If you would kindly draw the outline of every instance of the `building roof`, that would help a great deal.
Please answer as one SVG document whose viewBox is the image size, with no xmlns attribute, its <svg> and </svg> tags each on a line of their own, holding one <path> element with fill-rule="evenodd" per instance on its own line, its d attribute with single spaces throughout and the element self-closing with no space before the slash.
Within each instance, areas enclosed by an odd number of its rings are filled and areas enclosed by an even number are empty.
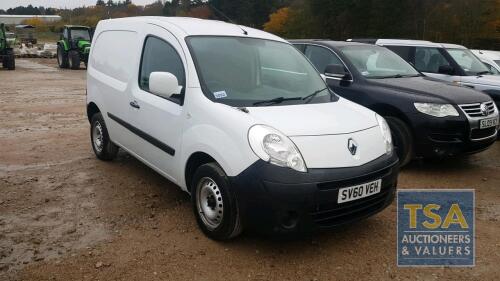
<svg viewBox="0 0 500 281">
<path fill-rule="evenodd" d="M 2 14 L 1 16 L 0 14 L 0 18 L 50 18 L 59 19 L 62 17 L 58 15 L 6 15 Z"/>
<path fill-rule="evenodd" d="M 29 25 L 16 25 L 15 28 L 19 29 L 24 28 L 22 29 L 27 28 L 35 28 L 35 26 Z"/>
</svg>

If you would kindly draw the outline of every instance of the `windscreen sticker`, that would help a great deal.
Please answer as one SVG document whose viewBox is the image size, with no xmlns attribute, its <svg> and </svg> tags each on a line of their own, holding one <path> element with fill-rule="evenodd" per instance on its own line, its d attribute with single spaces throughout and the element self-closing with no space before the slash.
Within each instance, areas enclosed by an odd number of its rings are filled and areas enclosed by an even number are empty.
<svg viewBox="0 0 500 281">
<path fill-rule="evenodd" d="M 227 93 L 224 91 L 218 91 L 213 93 L 215 98 L 218 99 L 227 97 Z"/>
</svg>

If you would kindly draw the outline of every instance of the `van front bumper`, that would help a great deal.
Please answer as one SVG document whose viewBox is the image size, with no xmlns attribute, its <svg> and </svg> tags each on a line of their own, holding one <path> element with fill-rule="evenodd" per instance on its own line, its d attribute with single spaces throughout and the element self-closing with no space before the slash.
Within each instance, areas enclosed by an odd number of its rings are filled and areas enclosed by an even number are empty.
<svg viewBox="0 0 500 281">
<path fill-rule="evenodd" d="M 389 156 L 385 155 L 373 161 L 357 167 L 322 169 L 309 169 L 307 173 L 299 172 L 288 168 L 280 167 L 259 160 L 237 176 L 230 178 L 231 185 L 236 194 L 242 222 L 246 228 L 265 232 L 286 233 L 309 232 L 313 230 L 335 228 L 370 216 L 384 209 L 393 201 L 399 172 L 397 156 L 393 154 Z M 338 204 L 338 189 L 374 181 L 382 179 L 381 192 L 361 199 Z"/>
</svg>

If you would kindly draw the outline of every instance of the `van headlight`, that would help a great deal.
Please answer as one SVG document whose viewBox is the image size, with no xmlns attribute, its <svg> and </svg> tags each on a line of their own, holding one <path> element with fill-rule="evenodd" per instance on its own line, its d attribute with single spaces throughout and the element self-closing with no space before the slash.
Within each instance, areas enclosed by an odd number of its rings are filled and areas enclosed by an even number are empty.
<svg viewBox="0 0 500 281">
<path fill-rule="evenodd" d="M 429 115 L 436 117 L 458 116 L 460 115 L 453 105 L 449 104 L 424 103 L 414 103 L 415 108 L 420 112 Z"/>
<path fill-rule="evenodd" d="M 286 136 L 277 130 L 271 127 L 263 125 L 254 125 L 249 129 L 248 136 L 249 144 L 256 155 L 263 160 L 272 164 L 283 167 L 288 167 L 297 171 L 303 172 L 307 172 L 307 168 L 301 154 L 293 142 Z"/>
<path fill-rule="evenodd" d="M 385 119 L 381 116 L 377 114 L 376 113 L 376 117 L 384 142 L 386 154 L 389 155 L 392 153 L 393 149 L 392 138 L 390 129 L 388 124 Z"/>
</svg>

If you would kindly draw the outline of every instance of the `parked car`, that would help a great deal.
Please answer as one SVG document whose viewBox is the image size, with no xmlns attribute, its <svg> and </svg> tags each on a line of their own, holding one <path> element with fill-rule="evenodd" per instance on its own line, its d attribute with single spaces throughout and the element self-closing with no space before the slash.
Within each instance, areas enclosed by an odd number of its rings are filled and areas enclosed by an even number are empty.
<svg viewBox="0 0 500 281">
<path fill-rule="evenodd" d="M 114 159 L 120 147 L 192 195 L 194 214 L 201 229 L 210 238 L 224 240 L 238 235 L 243 228 L 265 229 L 286 233 L 334 227 L 367 217 L 382 210 L 393 200 L 398 174 L 397 156 L 393 152 L 390 130 L 385 120 L 372 111 L 332 93 L 314 67 L 301 53 L 283 39 L 259 30 L 222 22 L 187 18 L 149 17 L 137 17 L 100 21 L 96 29 L 90 54 L 87 75 L 87 112 L 91 127 L 91 142 L 96 156 L 104 161 Z"/>
<path fill-rule="evenodd" d="M 500 51 L 482 50 L 471 50 L 471 52 L 479 58 L 490 70 L 490 71 L 496 75 L 500 75 Z"/>
<path fill-rule="evenodd" d="M 319 71 L 325 75 L 327 83 L 338 95 L 372 109 L 387 120 L 391 129 L 394 145 L 402 165 L 406 164 L 414 157 L 432 158 L 474 153 L 487 149 L 496 140 L 499 114 L 491 98 L 480 92 L 450 84 L 446 84 L 436 79 L 424 76 L 411 65 L 387 48 L 363 43 L 309 40 L 292 40 L 293 44 L 306 55 Z"/>
<path fill-rule="evenodd" d="M 454 83 L 485 92 L 493 99 L 496 104 L 497 108 L 500 107 L 500 76 L 491 75 L 490 70 L 473 55 L 469 50 L 464 47 L 459 45 L 434 43 L 429 41 L 411 40 L 380 39 L 376 40 L 350 40 L 367 43 L 368 42 L 387 47 L 415 66 L 416 69 L 422 72 L 426 75 L 437 79 Z"/>
</svg>

